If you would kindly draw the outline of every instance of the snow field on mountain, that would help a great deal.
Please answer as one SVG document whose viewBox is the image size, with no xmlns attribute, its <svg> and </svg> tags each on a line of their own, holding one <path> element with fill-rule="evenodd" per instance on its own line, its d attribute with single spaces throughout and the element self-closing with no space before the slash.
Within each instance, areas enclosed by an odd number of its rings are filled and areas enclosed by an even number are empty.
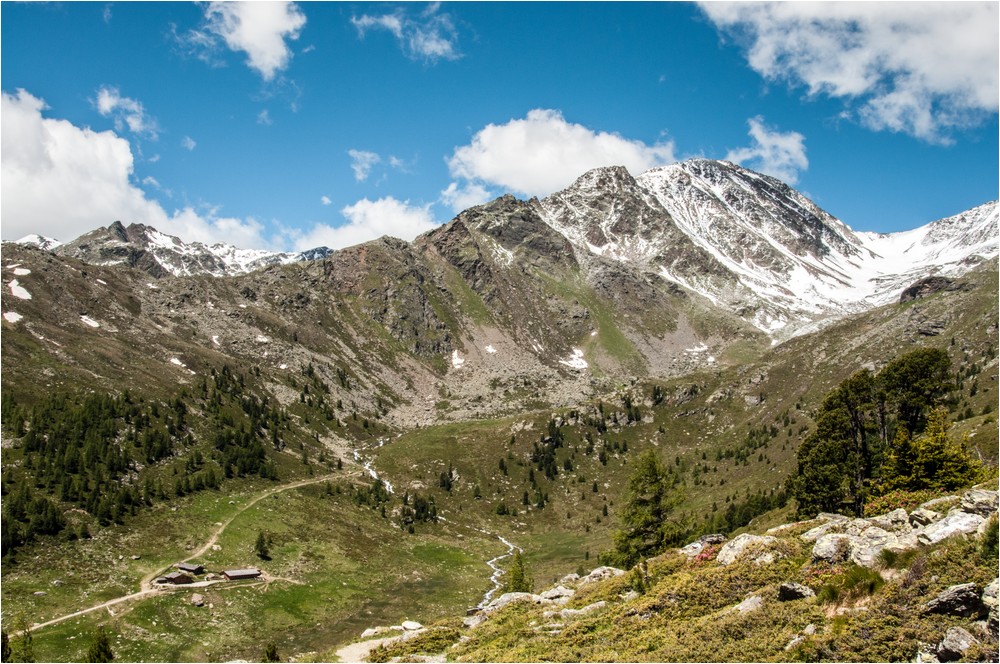
<svg viewBox="0 0 1000 664">
<path fill-rule="evenodd" d="M 15 279 L 9 282 L 10 291 L 13 296 L 23 300 L 31 300 L 32 298 L 31 294 L 23 287 L 19 283 L 17 279 Z"/>
<path fill-rule="evenodd" d="M 584 358 L 584 354 L 582 350 L 577 348 L 572 348 L 572 355 L 567 359 L 563 360 L 559 360 L 559 363 L 567 366 L 573 369 L 580 370 L 586 369 L 589 365 Z"/>
</svg>

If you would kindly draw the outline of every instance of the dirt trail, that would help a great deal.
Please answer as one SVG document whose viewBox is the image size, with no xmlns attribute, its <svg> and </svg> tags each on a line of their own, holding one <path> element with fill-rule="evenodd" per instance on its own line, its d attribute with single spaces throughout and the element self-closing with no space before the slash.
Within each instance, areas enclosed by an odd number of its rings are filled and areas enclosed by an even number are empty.
<svg viewBox="0 0 1000 664">
<path fill-rule="evenodd" d="M 301 487 L 326 481 L 338 476 L 329 474 L 323 476 L 311 478 L 273 487 L 260 493 L 251 500 L 241 507 L 219 526 L 215 528 L 207 542 L 193 553 L 179 562 L 186 562 L 203 555 L 216 543 L 223 532 L 236 518 L 265 498 L 274 494 Z M 104 602 L 100 604 L 40 623 L 35 624 L 30 628 L 33 631 L 93 612 L 109 608 L 115 605 L 137 599 L 141 599 L 160 592 L 168 592 L 168 589 L 153 586 L 153 580 L 164 573 L 166 569 L 160 569 L 146 575 L 140 582 L 140 588 L 138 592 Z M 188 588 L 193 586 L 184 586 Z"/>
</svg>

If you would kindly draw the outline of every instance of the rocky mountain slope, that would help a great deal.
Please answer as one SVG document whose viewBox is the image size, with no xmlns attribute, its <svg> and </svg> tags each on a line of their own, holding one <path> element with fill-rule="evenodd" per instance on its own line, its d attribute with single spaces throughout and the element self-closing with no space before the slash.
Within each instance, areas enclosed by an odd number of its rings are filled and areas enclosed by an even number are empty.
<svg viewBox="0 0 1000 664">
<path fill-rule="evenodd" d="M 581 249 L 626 262 L 642 264 L 665 279 L 676 282 L 752 322 L 757 327 L 781 339 L 814 328 L 813 324 L 891 301 L 908 284 L 930 274 L 959 274 L 980 260 L 997 255 L 997 205 L 996 201 L 908 232 L 885 235 L 855 232 L 783 182 L 727 162 L 698 159 L 650 170 L 634 178 L 621 168 L 603 168 L 587 173 L 566 189 L 537 202 L 544 219 Z"/>
<path fill-rule="evenodd" d="M 429 248 L 446 235 L 453 246 L 462 230 L 451 227 L 471 224 L 490 238 L 475 254 L 447 256 L 477 294 L 503 292 L 504 272 L 522 267 L 513 263 L 515 245 L 531 255 L 530 268 L 569 270 L 585 282 L 608 289 L 608 271 L 629 272 L 646 292 L 650 288 L 697 296 L 713 307 L 740 318 L 779 341 L 803 333 L 840 317 L 894 300 L 907 285 L 930 275 L 956 276 L 998 253 L 997 201 L 907 232 L 890 234 L 858 233 L 782 182 L 728 162 L 694 159 L 632 176 L 622 167 L 599 168 L 584 174 L 568 188 L 540 200 L 521 202 L 508 196 L 471 210 L 414 243 Z M 244 250 L 220 244 L 187 243 L 143 225 L 114 223 L 63 245 L 31 236 L 23 241 L 95 265 L 130 265 L 155 277 L 207 275 L 233 277 L 274 265 L 321 259 L 333 253 L 325 247 L 297 254 Z M 508 221 L 480 225 L 469 220 L 507 214 Z M 545 313 L 535 308 L 533 325 L 541 325 Z M 537 331 L 529 345 L 544 346 Z M 623 297 L 643 296 L 626 289 Z"/>
<path fill-rule="evenodd" d="M 295 253 L 242 249 L 221 243 L 207 245 L 198 242 L 188 243 L 143 224 L 133 223 L 126 228 L 119 220 L 104 228 L 99 228 L 65 244 L 54 243 L 50 239 L 33 236 L 23 239 L 18 243 L 35 245 L 45 249 L 51 249 L 60 255 L 73 257 L 94 265 L 125 265 L 142 270 L 155 277 L 201 275 L 230 276 L 248 273 L 272 265 L 314 260 L 327 256 L 333 251 L 325 247 Z"/>
</svg>

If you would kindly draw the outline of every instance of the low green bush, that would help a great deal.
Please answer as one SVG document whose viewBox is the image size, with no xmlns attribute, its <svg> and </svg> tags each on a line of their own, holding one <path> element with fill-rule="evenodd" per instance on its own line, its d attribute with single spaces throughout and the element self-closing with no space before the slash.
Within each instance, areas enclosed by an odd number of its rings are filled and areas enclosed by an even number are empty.
<svg viewBox="0 0 1000 664">
<path fill-rule="evenodd" d="M 864 504 L 864 516 L 869 517 L 881 515 L 899 508 L 909 511 L 930 500 L 947 495 L 943 489 L 928 489 L 911 491 L 898 489 L 872 499 Z"/>
</svg>

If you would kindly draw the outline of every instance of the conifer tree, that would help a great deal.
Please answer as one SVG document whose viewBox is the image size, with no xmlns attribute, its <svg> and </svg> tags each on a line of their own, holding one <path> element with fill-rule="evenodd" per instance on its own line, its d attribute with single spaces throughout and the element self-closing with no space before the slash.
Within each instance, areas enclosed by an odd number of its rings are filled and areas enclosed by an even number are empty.
<svg viewBox="0 0 1000 664">
<path fill-rule="evenodd" d="M 521 553 L 520 551 L 515 551 L 511 566 L 505 573 L 505 581 L 502 589 L 504 593 L 517 592 L 532 592 L 534 587 L 533 580 L 526 571 Z"/>
<path fill-rule="evenodd" d="M 104 625 L 98 627 L 95 637 L 87 652 L 87 662 L 112 662 L 115 656 L 112 649 L 109 635 Z"/>
<path fill-rule="evenodd" d="M 622 529 L 614 535 L 615 550 L 604 556 L 608 561 L 627 566 L 635 564 L 639 559 L 657 555 L 681 533 L 681 525 L 670 517 L 673 510 L 681 501 L 682 493 L 674 487 L 666 468 L 653 450 L 648 450 L 638 457 L 628 484 L 626 501 L 621 510 Z"/>
</svg>

